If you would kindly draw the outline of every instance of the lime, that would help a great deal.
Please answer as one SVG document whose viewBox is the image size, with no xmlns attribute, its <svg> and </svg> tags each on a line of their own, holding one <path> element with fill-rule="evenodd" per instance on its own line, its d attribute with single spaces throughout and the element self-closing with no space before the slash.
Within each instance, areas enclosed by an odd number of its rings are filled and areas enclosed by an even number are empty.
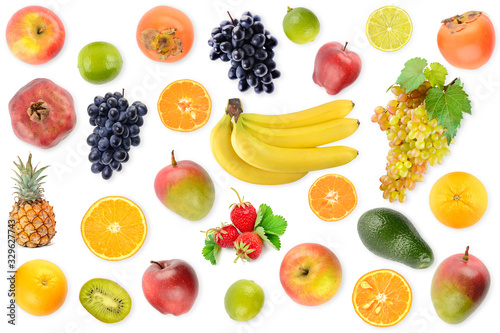
<svg viewBox="0 0 500 333">
<path fill-rule="evenodd" d="M 234 320 L 243 322 L 251 319 L 258 315 L 264 304 L 265 295 L 262 288 L 253 281 L 243 279 L 237 281 L 230 286 L 226 293 L 224 300 L 225 309 L 229 316 Z"/>
<path fill-rule="evenodd" d="M 379 50 L 387 52 L 395 51 L 400 49 L 408 43 L 411 37 L 413 28 L 411 20 L 407 12 L 400 8 L 393 6 L 385 6 L 374 11 L 368 19 L 366 26 L 366 33 L 368 40 L 372 46 Z"/>
<path fill-rule="evenodd" d="M 78 56 L 78 66 L 81 76 L 87 81 L 94 84 L 101 84 L 109 82 L 118 76 L 122 68 L 123 61 L 118 49 L 112 44 L 105 42 L 95 42 L 88 44 L 81 49 Z"/>
<path fill-rule="evenodd" d="M 314 40 L 318 34 L 320 29 L 320 24 L 318 19 L 312 11 L 306 8 L 301 7 L 293 8 L 288 7 L 287 13 L 283 20 L 283 28 L 286 35 L 292 42 L 299 44 L 305 44 Z"/>
</svg>

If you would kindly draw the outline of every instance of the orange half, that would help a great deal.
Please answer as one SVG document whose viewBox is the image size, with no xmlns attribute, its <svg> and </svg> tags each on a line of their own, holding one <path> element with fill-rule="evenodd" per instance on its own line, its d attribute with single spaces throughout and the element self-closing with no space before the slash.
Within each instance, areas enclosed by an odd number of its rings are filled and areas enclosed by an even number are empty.
<svg viewBox="0 0 500 333">
<path fill-rule="evenodd" d="M 316 216 L 325 221 L 337 221 L 343 219 L 353 211 L 357 204 L 357 196 L 356 191 L 352 183 L 346 178 L 340 175 L 332 174 L 327 174 L 317 179 L 310 188 L 308 197 L 310 207 Z"/>
<path fill-rule="evenodd" d="M 398 273 L 394 271 L 385 269 L 370 272 L 362 276 L 357 282 L 354 288 L 352 299 L 355 311 L 364 321 L 373 326 L 382 327 L 392 326 L 400 322 L 408 313 L 411 307 L 412 301 L 412 294 L 410 286 L 404 278 Z"/>
<path fill-rule="evenodd" d="M 200 83 L 187 79 L 172 82 L 164 89 L 160 95 L 157 106 L 161 121 L 168 128 L 175 131 L 184 132 L 190 132 L 198 129 L 204 126 L 210 117 L 212 104 L 211 99 L 206 89 Z"/>
<path fill-rule="evenodd" d="M 103 259 L 113 261 L 122 260 L 130 257 L 138 251 L 144 242 L 146 237 L 147 231 L 146 219 L 141 209 L 133 202 L 127 198 L 114 196 L 112 197 L 106 197 L 99 200 L 91 206 L 83 218 L 81 225 L 81 233 L 84 241 L 88 248 L 97 256 Z"/>
</svg>

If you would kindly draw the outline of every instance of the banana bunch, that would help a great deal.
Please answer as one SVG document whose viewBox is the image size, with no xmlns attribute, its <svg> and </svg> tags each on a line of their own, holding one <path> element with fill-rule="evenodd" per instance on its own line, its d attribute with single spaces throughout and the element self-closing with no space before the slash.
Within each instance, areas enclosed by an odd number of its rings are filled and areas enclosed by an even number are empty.
<svg viewBox="0 0 500 333">
<path fill-rule="evenodd" d="M 228 106 L 224 115 L 212 130 L 210 139 L 211 149 L 215 158 L 224 170 L 236 178 L 251 183 L 265 185 L 275 185 L 291 183 L 303 177 L 310 171 L 325 169 L 346 164 L 353 160 L 358 154 L 357 150 L 346 146 L 336 146 L 318 147 L 349 137 L 357 130 L 359 123 L 358 119 L 344 118 L 350 113 L 354 106 L 351 100 L 339 100 L 330 102 L 308 109 L 292 113 L 280 115 L 265 115 L 249 113 L 242 113 L 240 100 L 234 99 L 229 101 Z"/>
</svg>

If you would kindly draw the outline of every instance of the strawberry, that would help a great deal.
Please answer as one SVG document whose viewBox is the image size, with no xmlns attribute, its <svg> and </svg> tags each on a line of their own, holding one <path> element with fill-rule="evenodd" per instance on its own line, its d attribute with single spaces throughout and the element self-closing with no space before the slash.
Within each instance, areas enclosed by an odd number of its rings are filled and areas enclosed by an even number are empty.
<svg viewBox="0 0 500 333">
<path fill-rule="evenodd" d="M 221 224 L 221 227 L 213 228 L 206 231 L 207 237 L 210 233 L 214 235 L 214 240 L 217 245 L 224 248 L 229 248 L 233 247 L 235 241 L 240 234 L 233 224 Z"/>
<path fill-rule="evenodd" d="M 254 260 L 258 258 L 262 250 L 263 243 L 261 237 L 254 232 L 245 232 L 240 234 L 234 243 L 234 249 L 236 250 L 237 256 L 234 262 L 236 262 L 240 258 L 243 260 L 249 261 Z"/>
<path fill-rule="evenodd" d="M 255 223 L 257 216 L 256 210 L 252 204 L 248 202 L 243 202 L 238 193 L 234 188 L 230 188 L 238 195 L 239 203 L 232 204 L 233 208 L 230 213 L 230 218 L 235 227 L 242 233 L 254 231 Z"/>
</svg>

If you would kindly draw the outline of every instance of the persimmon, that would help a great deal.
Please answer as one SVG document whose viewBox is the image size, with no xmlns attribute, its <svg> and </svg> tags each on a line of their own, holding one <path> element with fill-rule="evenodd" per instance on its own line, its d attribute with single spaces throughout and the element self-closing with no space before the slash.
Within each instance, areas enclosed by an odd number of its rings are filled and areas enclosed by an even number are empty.
<svg viewBox="0 0 500 333">
<path fill-rule="evenodd" d="M 193 45 L 194 33 L 192 22 L 186 14 L 175 8 L 167 6 L 157 6 L 145 13 L 137 25 L 136 38 L 138 45 L 142 52 L 150 59 L 160 62 L 176 62 L 184 58 L 188 53 Z"/>
</svg>

